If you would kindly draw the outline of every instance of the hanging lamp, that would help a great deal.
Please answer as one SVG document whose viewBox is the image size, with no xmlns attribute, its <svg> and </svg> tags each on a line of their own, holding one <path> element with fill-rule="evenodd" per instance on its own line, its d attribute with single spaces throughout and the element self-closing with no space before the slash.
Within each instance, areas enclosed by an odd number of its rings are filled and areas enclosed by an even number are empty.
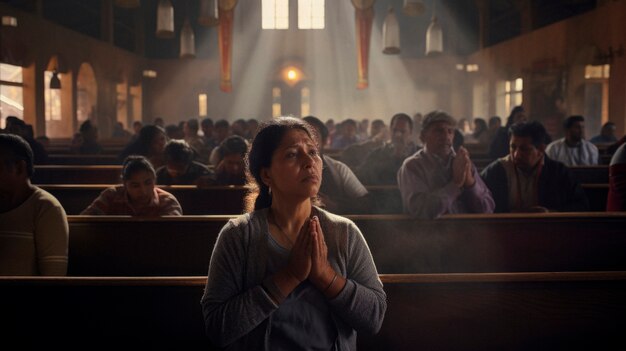
<svg viewBox="0 0 626 351">
<path fill-rule="evenodd" d="M 185 19 L 183 26 L 181 30 L 180 39 L 180 58 L 194 58 L 196 54 L 195 47 L 195 36 L 192 28 L 188 19 Z"/>
<path fill-rule="evenodd" d="M 157 23 L 156 36 L 159 38 L 174 38 L 174 9 L 170 0 L 159 0 L 157 11 Z"/>
<path fill-rule="evenodd" d="M 438 21 L 435 10 L 435 3 L 433 3 L 433 13 L 432 17 L 431 22 L 427 30 L 426 37 L 426 55 L 432 55 L 441 54 L 443 51 L 443 34 L 441 26 Z"/>
<path fill-rule="evenodd" d="M 424 3 L 420 0 L 404 0 L 403 9 L 403 13 L 408 16 L 415 17 L 421 15 L 425 12 L 425 7 Z"/>
<path fill-rule="evenodd" d="M 382 36 L 383 34 L 383 53 L 392 55 L 394 54 L 398 54 L 401 52 L 400 45 L 400 34 L 398 21 L 392 6 L 390 6 L 383 25 Z"/>
<path fill-rule="evenodd" d="M 129 8 L 135 8 L 140 7 L 140 0 L 115 0 L 114 2 L 115 6 L 131 9 Z"/>
<path fill-rule="evenodd" d="M 60 79 L 58 75 L 58 71 L 55 69 L 54 69 L 50 80 L 49 87 L 51 89 L 57 90 L 61 89 L 61 83 Z"/>
<path fill-rule="evenodd" d="M 198 24 L 205 26 L 215 26 L 219 24 L 218 0 L 200 0 L 200 7 L 199 11 Z"/>
</svg>

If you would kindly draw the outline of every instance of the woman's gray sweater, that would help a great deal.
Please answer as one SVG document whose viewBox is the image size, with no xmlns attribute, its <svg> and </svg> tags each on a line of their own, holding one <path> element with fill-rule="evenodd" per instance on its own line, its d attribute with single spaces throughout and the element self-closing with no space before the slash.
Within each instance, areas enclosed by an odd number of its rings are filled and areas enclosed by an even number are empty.
<svg viewBox="0 0 626 351">
<path fill-rule="evenodd" d="M 272 313 L 279 308 L 261 286 L 266 276 L 266 265 L 268 258 L 268 236 L 267 209 L 262 209 L 229 221 L 221 230 L 211 257 L 206 288 L 201 301 L 207 333 L 214 345 L 232 350 L 270 350 L 269 337 L 272 321 Z M 338 335 L 335 345 L 337 350 L 356 350 L 356 331 L 375 334 L 381 327 L 386 309 L 386 295 L 378 275 L 369 249 L 360 231 L 352 221 L 315 207 L 328 249 L 328 261 L 335 271 L 347 279 L 346 285 L 339 294 L 328 302 Z"/>
</svg>

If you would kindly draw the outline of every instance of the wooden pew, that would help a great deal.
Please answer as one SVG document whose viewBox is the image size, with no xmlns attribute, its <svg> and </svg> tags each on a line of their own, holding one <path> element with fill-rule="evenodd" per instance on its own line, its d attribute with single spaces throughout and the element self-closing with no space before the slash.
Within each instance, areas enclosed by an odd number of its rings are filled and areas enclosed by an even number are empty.
<svg viewBox="0 0 626 351">
<path fill-rule="evenodd" d="M 230 215 L 243 213 L 245 196 L 249 189 L 243 186 L 212 186 L 204 188 L 198 188 L 195 186 L 179 185 L 177 186 L 161 186 L 162 189 L 173 194 L 182 206 L 184 215 L 211 215 L 226 214 Z M 105 189 L 114 185 L 100 184 L 82 184 L 78 185 L 58 184 L 44 185 L 39 186 L 43 189 L 49 192 L 59 200 L 68 215 L 78 215 Z"/>
<path fill-rule="evenodd" d="M 161 186 L 161 188 L 173 194 L 179 201 L 185 215 L 236 214 L 242 213 L 244 200 L 248 188 L 241 186 L 215 186 L 199 189 L 194 186 Z M 49 192 L 59 200 L 69 215 L 77 215 L 83 210 L 99 195 L 101 191 L 113 185 L 101 184 L 41 184 L 41 188 Z M 371 214 L 399 214 L 403 212 L 401 198 L 399 190 L 396 186 L 368 186 L 367 188 L 376 204 L 371 210 Z M 591 211 L 605 211 L 608 192 L 608 184 L 584 184 L 583 186 L 591 205 Z"/>
<path fill-rule="evenodd" d="M 40 165 L 35 167 L 35 171 L 31 180 L 33 184 L 115 184 L 120 183 L 122 166 L 120 165 L 95 165 L 87 166 L 65 165 Z"/>
<path fill-rule="evenodd" d="M 567 273 L 543 273 L 380 275 L 387 295 L 387 312 L 380 332 L 373 336 L 358 333 L 358 350 L 518 350 L 541 349 L 624 349 L 626 342 L 623 332 L 626 328 L 626 272 L 597 272 Z M 21 345 L 28 344 L 35 334 L 47 347 L 58 343 L 66 348 L 84 347 L 84 339 L 96 340 L 124 338 L 134 342 L 161 347 L 195 347 L 214 350 L 204 333 L 204 322 L 199 304 L 206 280 L 205 276 L 196 277 L 112 278 L 60 278 L 0 277 L 0 318 L 4 327 L 5 342 L 19 340 Z M 69 333 L 73 336 L 59 338 Z"/>
<path fill-rule="evenodd" d="M 81 165 L 85 166 L 92 165 L 120 165 L 121 163 L 116 155 L 108 155 L 102 154 L 90 155 L 86 155 L 70 154 L 66 155 L 62 154 L 50 154 L 48 157 L 48 164 L 53 165 Z"/>
<path fill-rule="evenodd" d="M 450 215 L 438 220 L 420 221 L 399 215 L 349 216 L 360 229 L 369 246 L 380 273 L 514 272 L 535 271 L 549 271 L 626 270 L 626 232 L 626 213 L 565 213 L 557 214 L 477 215 Z M 231 216 L 189 216 L 152 219 L 106 216 L 69 216 L 70 233 L 68 274 L 75 276 L 89 275 L 100 276 L 195 275 L 205 274 L 213 247 L 219 231 Z"/>
<path fill-rule="evenodd" d="M 600 165 L 596 166 L 582 166 L 570 167 L 570 171 L 571 171 L 575 179 L 582 184 L 608 184 L 609 180 L 609 171 L 608 166 L 604 165 Z"/>
</svg>

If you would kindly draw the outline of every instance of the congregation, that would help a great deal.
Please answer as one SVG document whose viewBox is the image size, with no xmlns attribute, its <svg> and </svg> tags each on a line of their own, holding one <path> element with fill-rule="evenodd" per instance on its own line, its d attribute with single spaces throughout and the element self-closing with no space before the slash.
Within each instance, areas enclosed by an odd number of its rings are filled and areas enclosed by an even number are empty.
<svg viewBox="0 0 626 351">
<path fill-rule="evenodd" d="M 331 119 L 324 123 L 313 115 L 302 118 L 313 128 L 323 163 L 323 181 L 318 195 L 322 207 L 332 212 L 348 214 L 405 213 L 415 218 L 432 219 L 448 214 L 476 213 L 547 212 L 589 211 L 592 207 L 581 183 L 572 171 L 572 166 L 596 166 L 600 161 L 598 147 L 584 138 L 584 116 L 567 117 L 563 125 L 564 137 L 553 142 L 540 122 L 528 121 L 522 106 L 513 108 L 505 127 L 500 127 L 499 117 L 492 117 L 488 123 L 476 117 L 473 131 L 462 133 L 463 124 L 442 110 L 412 117 L 404 113 L 394 114 L 388 127 L 382 120 L 356 122 L 350 119 L 336 124 Z M 126 143 L 119 154 L 117 162 L 122 162 L 119 185 L 112 184 L 80 212 L 84 215 L 177 216 L 184 214 L 184 207 L 163 186 L 191 185 L 199 188 L 246 185 L 246 156 L 259 125 L 256 120 L 219 121 L 191 119 L 163 128 L 163 120 L 158 118 L 150 125 L 134 124 L 134 134 L 116 131 L 113 137 Z M 20 119 L 8 116 L 2 135 L 2 155 L 5 172 L 12 181 L 3 181 L 3 203 L 6 207 L 0 216 L 7 219 L 22 215 L 26 203 L 36 202 L 36 211 L 47 211 L 27 232 L 36 237 L 49 222 L 66 223 L 64 208 L 54 197 L 29 181 L 36 167 L 44 164 L 48 156 L 45 145 L 28 134 L 29 127 Z M 608 199 L 604 206 L 610 211 L 624 211 L 623 138 L 618 141 L 614 134 L 615 129 L 608 124 L 594 140 L 605 150 L 611 147 L 618 150 L 611 160 Z M 96 127 L 86 120 L 72 142 L 68 153 L 102 156 L 106 148 L 101 144 Z M 49 257 L 38 252 L 38 269 L 32 267 L 34 253 L 25 256 L 24 273 L 57 274 L 63 270 L 44 268 Z M 469 150 L 482 150 L 499 157 L 488 162 L 471 155 Z M 373 190 L 378 186 L 396 187 L 399 196 L 382 195 Z M 61 224 L 58 230 L 51 230 L 52 236 L 68 241 Z M 7 273 L 14 269 L 15 258 L 7 258 L 12 265 L 2 265 Z M 61 251 L 51 257 L 66 260 L 68 254 Z M 500 150 L 503 138 L 507 150 L 505 154 Z M 463 141 L 457 141 L 459 132 Z"/>
</svg>

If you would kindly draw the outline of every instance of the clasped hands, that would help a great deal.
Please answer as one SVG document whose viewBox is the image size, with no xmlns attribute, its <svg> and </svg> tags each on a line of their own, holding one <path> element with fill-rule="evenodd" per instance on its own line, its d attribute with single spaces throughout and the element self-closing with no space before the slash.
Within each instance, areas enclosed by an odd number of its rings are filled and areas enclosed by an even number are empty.
<svg viewBox="0 0 626 351">
<path fill-rule="evenodd" d="M 328 250 L 318 217 L 316 216 L 309 220 L 308 225 L 304 225 L 297 238 L 291 250 L 286 269 L 293 278 L 300 282 L 307 279 L 319 290 L 323 292 L 328 289 L 333 282 L 337 273 L 333 269 L 327 260 Z"/>
<path fill-rule="evenodd" d="M 469 152 L 464 147 L 460 147 L 456 154 L 456 156 L 453 160 L 452 165 L 453 178 L 452 180 L 454 184 L 460 188 L 465 187 L 472 187 L 475 183 L 475 179 L 473 173 L 472 167 L 472 163 L 469 157 Z"/>
</svg>

